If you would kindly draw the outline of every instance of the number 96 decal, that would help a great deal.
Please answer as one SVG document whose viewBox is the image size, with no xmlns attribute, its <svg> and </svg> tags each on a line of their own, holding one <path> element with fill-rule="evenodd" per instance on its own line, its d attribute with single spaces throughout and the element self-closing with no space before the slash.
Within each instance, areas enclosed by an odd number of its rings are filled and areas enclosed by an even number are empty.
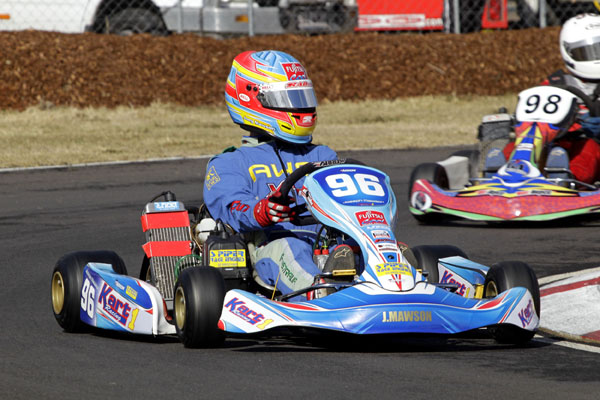
<svg viewBox="0 0 600 400">
<path fill-rule="evenodd" d="M 366 169 L 358 169 L 350 171 L 343 168 L 339 168 L 336 170 L 329 170 L 316 174 L 315 178 L 319 183 L 322 189 L 326 192 L 335 200 L 343 204 L 356 204 L 368 202 L 370 203 L 383 204 L 388 201 L 388 192 L 385 180 L 385 175 Z"/>
<path fill-rule="evenodd" d="M 95 307 L 95 287 L 91 284 L 89 279 L 86 277 L 85 281 L 84 281 L 81 293 L 81 308 L 83 312 L 85 312 L 90 319 L 93 319 L 94 315 Z"/>
</svg>

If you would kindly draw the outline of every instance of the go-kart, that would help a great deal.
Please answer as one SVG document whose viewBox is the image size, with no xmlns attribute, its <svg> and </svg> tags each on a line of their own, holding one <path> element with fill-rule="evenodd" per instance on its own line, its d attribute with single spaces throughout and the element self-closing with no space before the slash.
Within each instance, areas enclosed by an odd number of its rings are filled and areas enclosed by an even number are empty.
<svg viewBox="0 0 600 400">
<path fill-rule="evenodd" d="M 597 104 L 577 88 L 548 86 L 539 86 L 520 92 L 514 117 L 505 112 L 484 117 L 478 133 L 479 149 L 458 151 L 441 162 L 420 164 L 412 171 L 409 183 L 409 210 L 416 219 L 423 223 L 434 223 L 446 218 L 453 218 L 484 221 L 544 221 L 600 212 L 600 188 L 595 184 L 584 183 L 573 178 L 566 153 L 561 157 L 552 157 L 561 154 L 561 149 L 555 145 L 557 141 L 569 135 L 581 135 L 580 131 L 569 130 L 577 121 L 579 105 L 583 101 L 591 115 L 600 115 Z M 513 127 L 523 132 L 517 137 L 514 150 L 506 161 L 502 154 L 503 147 L 514 138 Z M 544 140 L 550 136 L 554 136 L 553 140 Z M 488 162 L 500 158 L 501 162 Z"/>
<path fill-rule="evenodd" d="M 295 183 L 304 178 L 300 194 L 306 203 L 298 207 L 308 209 L 296 220 L 298 224 L 323 224 L 316 246 L 348 243 L 361 261 L 355 266 L 318 274 L 313 285 L 286 295 L 260 281 L 253 272 L 245 238 L 219 221 L 211 221 L 200 209 L 188 209 L 168 191 L 162 199 L 149 202 L 142 213 L 142 224 L 147 240 L 143 246 L 145 254 L 139 278 L 128 276 L 124 263 L 116 253 L 108 251 L 78 252 L 65 255 L 57 262 L 52 275 L 52 304 L 56 321 L 67 331 L 77 331 L 88 325 L 99 328 L 149 335 L 177 335 L 186 347 L 216 346 L 222 343 L 227 333 L 241 335 L 294 329 L 358 335 L 402 334 L 438 334 L 447 335 L 487 328 L 498 342 L 520 344 L 531 339 L 538 326 L 540 311 L 539 287 L 534 271 L 523 262 L 500 262 L 489 267 L 471 261 L 459 248 L 447 245 L 425 245 L 409 248 L 397 242 L 393 230 L 396 211 L 396 201 L 387 175 L 376 169 L 356 163 L 337 160 L 303 165 L 291 174 L 281 185 L 282 198 L 287 198 Z M 310 292 L 312 300 L 292 301 Z"/>
</svg>

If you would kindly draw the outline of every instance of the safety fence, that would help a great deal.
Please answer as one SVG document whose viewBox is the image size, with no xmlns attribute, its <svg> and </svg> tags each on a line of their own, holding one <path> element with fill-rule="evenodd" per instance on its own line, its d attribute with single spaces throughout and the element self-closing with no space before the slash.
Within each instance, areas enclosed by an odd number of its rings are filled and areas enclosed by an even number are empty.
<svg viewBox="0 0 600 400">
<path fill-rule="evenodd" d="M 15 31 L 29 29 L 77 33 L 89 31 L 125 35 L 139 33 L 149 33 L 157 35 L 188 32 L 218 36 L 299 33 L 312 34 L 349 31 L 414 32 L 440 31 L 451 33 L 465 33 L 488 29 L 508 29 L 559 25 L 572 16 L 584 12 L 597 13 L 600 5 L 598 0 L 1 0 L 0 5 L 0 31 Z"/>
</svg>

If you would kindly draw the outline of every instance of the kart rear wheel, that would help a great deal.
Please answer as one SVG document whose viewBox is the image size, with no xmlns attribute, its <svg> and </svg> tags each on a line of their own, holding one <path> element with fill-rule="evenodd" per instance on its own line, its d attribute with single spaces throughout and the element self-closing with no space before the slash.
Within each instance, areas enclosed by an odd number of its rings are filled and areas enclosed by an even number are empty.
<svg viewBox="0 0 600 400">
<path fill-rule="evenodd" d="M 424 179 L 438 186 L 443 189 L 448 189 L 449 183 L 446 171 L 443 166 L 437 163 L 424 163 L 418 165 L 412 172 L 409 180 L 408 197 L 409 203 L 414 207 L 412 199 L 413 196 L 412 189 L 415 182 L 420 179 Z M 426 213 L 421 215 L 417 215 L 413 214 L 413 217 L 418 221 L 424 223 L 429 223 L 441 221 L 441 215 L 436 213 Z"/>
<path fill-rule="evenodd" d="M 534 272 L 528 264 L 517 261 L 508 261 L 495 264 L 490 268 L 487 274 L 484 285 L 484 298 L 492 298 L 509 289 L 516 287 L 524 287 L 529 290 L 533 298 L 534 305 L 537 315 L 540 316 L 540 294 L 538 281 Z M 488 328 L 490 332 L 497 342 L 501 343 L 518 344 L 522 344 L 527 342 L 534 336 L 535 332 L 526 330 L 510 324 L 506 324 Z"/>
<path fill-rule="evenodd" d="M 416 267 L 427 273 L 427 281 L 431 283 L 439 283 L 439 278 L 438 261 L 442 258 L 454 256 L 460 256 L 468 259 L 468 256 L 460 248 L 450 245 L 419 245 L 421 246 L 416 246 L 411 249 L 418 264 Z"/>
<path fill-rule="evenodd" d="M 82 330 L 85 326 L 80 319 L 80 295 L 83 278 L 83 268 L 90 262 L 94 262 L 111 264 L 115 273 L 127 275 L 127 271 L 123 260 L 115 253 L 111 251 L 80 251 L 67 254 L 58 260 L 54 268 L 51 283 L 51 296 L 53 312 L 58 323 L 66 332 L 77 332 Z"/>
<path fill-rule="evenodd" d="M 149 258 L 145 255 L 144 256 L 141 268 L 140 270 L 139 279 L 151 283 L 152 279 L 150 266 L 150 262 Z"/>
<path fill-rule="evenodd" d="M 216 268 L 203 266 L 184 269 L 179 276 L 174 289 L 174 317 L 177 334 L 184 346 L 189 348 L 206 347 L 215 347 L 222 344 L 224 339 L 224 333 L 217 327 L 221 315 L 225 293 L 225 287 L 224 280 L 220 272 Z"/>
</svg>

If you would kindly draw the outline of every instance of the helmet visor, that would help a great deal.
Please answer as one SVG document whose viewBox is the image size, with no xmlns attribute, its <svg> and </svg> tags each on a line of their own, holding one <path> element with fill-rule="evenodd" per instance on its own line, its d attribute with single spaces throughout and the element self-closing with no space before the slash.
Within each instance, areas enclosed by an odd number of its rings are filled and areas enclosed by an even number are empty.
<svg viewBox="0 0 600 400">
<path fill-rule="evenodd" d="M 565 44 L 565 47 L 569 55 L 576 61 L 591 61 L 600 60 L 600 37 L 596 37 L 589 40 L 574 42 L 576 43 Z"/>
<path fill-rule="evenodd" d="M 305 80 L 283 82 L 278 82 L 266 84 L 259 87 L 259 94 L 257 97 L 263 106 L 267 108 L 282 109 L 298 109 L 315 108 L 317 105 L 317 100 L 313 88 L 312 82 L 307 79 Z"/>
</svg>

